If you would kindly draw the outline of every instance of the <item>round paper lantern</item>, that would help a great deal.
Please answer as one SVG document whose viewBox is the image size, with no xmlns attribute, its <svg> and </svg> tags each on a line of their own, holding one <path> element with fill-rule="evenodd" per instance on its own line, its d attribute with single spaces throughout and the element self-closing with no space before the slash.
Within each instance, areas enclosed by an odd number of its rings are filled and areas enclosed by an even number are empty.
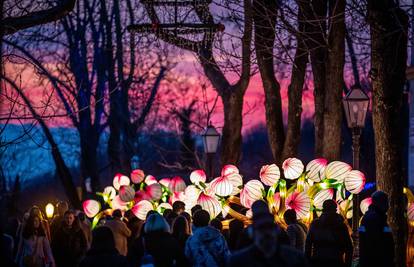
<svg viewBox="0 0 414 267">
<path fill-rule="evenodd" d="M 233 191 L 233 186 L 232 184 L 226 176 L 222 176 L 215 179 L 214 180 L 210 185 L 213 190 L 214 188 L 214 193 L 218 195 L 218 196 L 225 197 L 230 195 Z"/>
<path fill-rule="evenodd" d="M 157 183 L 155 183 L 146 187 L 146 192 L 152 200 L 160 200 L 162 196 L 162 189 L 161 184 Z"/>
<path fill-rule="evenodd" d="M 132 171 L 130 176 L 133 183 L 136 184 L 140 183 L 144 180 L 145 176 L 144 172 L 142 172 L 144 171 L 140 169 L 136 169 Z"/>
<path fill-rule="evenodd" d="M 190 175 L 190 181 L 194 184 L 198 185 L 201 182 L 205 183 L 206 181 L 206 172 L 205 174 L 204 170 L 194 170 Z"/>
<path fill-rule="evenodd" d="M 170 179 L 168 178 L 162 178 L 159 182 L 160 184 L 168 188 L 169 187 Z"/>
<path fill-rule="evenodd" d="M 408 206 L 407 211 L 407 216 L 409 221 L 414 222 L 414 203 L 410 203 Z"/>
<path fill-rule="evenodd" d="M 326 159 L 322 158 L 318 158 L 311 161 L 307 164 L 306 169 L 307 173 L 307 177 L 311 180 L 315 182 L 319 182 L 324 179 L 325 171 L 327 164 L 328 161 Z"/>
<path fill-rule="evenodd" d="M 181 177 L 177 176 L 173 178 L 172 178 L 169 184 L 169 188 L 171 192 L 181 192 L 185 190 L 186 186 L 185 182 Z"/>
<path fill-rule="evenodd" d="M 340 209 L 346 214 L 346 218 L 349 219 L 351 219 L 353 215 L 352 209 L 353 203 L 348 199 L 347 199 L 343 201 L 339 204 Z"/>
<path fill-rule="evenodd" d="M 107 186 L 106 188 L 105 186 L 103 193 L 108 199 L 112 200 L 116 196 L 116 192 L 115 188 L 114 188 L 111 186 Z"/>
<path fill-rule="evenodd" d="M 251 205 L 257 200 L 259 200 L 263 198 L 263 194 L 264 188 L 263 184 L 258 180 L 250 180 L 250 181 L 246 183 L 244 187 L 241 191 L 240 194 L 240 198 L 241 204 L 247 208 L 251 208 Z"/>
<path fill-rule="evenodd" d="M 199 204 L 202 208 L 203 209 L 209 212 L 210 216 L 210 218 L 215 218 L 221 211 L 221 206 L 218 200 L 217 199 L 202 192 L 199 196 L 198 201 L 197 199 L 197 204 Z"/>
<path fill-rule="evenodd" d="M 146 200 L 142 200 L 133 206 L 131 210 L 134 215 L 139 219 L 141 220 L 145 220 L 148 212 L 154 209 L 153 208 L 152 203 Z"/>
<path fill-rule="evenodd" d="M 323 205 L 323 203 L 325 200 L 332 199 L 334 194 L 334 190 L 332 189 L 324 189 L 316 193 L 316 194 L 313 199 L 313 204 L 317 209 L 321 210 Z"/>
<path fill-rule="evenodd" d="M 130 184 L 130 179 L 128 177 L 118 173 L 119 174 L 116 174 L 113 180 L 113 186 L 117 191 L 123 185 L 129 186 Z"/>
<path fill-rule="evenodd" d="M 99 202 L 95 200 L 85 200 L 83 203 L 83 210 L 87 217 L 91 218 L 98 214 L 101 208 L 101 206 Z"/>
<path fill-rule="evenodd" d="M 163 213 L 165 211 L 163 210 L 170 209 L 172 210 L 172 206 L 168 203 L 160 203 L 162 204 L 158 205 L 157 209 L 159 213 Z"/>
<path fill-rule="evenodd" d="M 119 190 L 119 196 L 121 200 L 125 202 L 129 202 L 133 200 L 135 195 L 135 190 L 130 186 L 121 186 Z"/>
<path fill-rule="evenodd" d="M 282 167 L 284 171 L 284 175 L 286 179 L 292 179 L 290 180 L 296 179 L 303 173 L 304 167 L 303 163 L 298 159 L 296 158 L 288 158 L 283 162 Z"/>
<path fill-rule="evenodd" d="M 372 198 L 370 197 L 363 199 L 360 204 L 360 209 L 363 215 L 364 214 L 368 211 L 369 206 L 372 204 Z"/>
<path fill-rule="evenodd" d="M 155 177 L 151 175 L 148 175 L 146 176 L 144 181 L 146 185 L 150 185 L 156 183 L 157 183 L 157 181 Z"/>
<path fill-rule="evenodd" d="M 241 188 L 243 184 L 243 180 L 241 175 L 237 173 L 234 173 L 226 176 L 231 184 L 232 184 L 233 188 L 233 190 L 231 194 L 229 195 L 237 195 L 241 190 Z"/>
<path fill-rule="evenodd" d="M 339 161 L 334 161 L 330 163 L 329 163 L 325 171 L 325 175 L 327 179 L 333 179 L 338 181 L 339 182 L 343 182 L 346 177 L 351 170 L 351 166 L 346 163 Z"/>
<path fill-rule="evenodd" d="M 280 172 L 279 168 L 276 164 L 272 164 L 270 165 L 265 165 L 261 168 L 260 173 L 260 178 L 264 185 L 271 186 L 278 182 L 278 181 L 280 177 Z"/>
<path fill-rule="evenodd" d="M 348 172 L 348 174 L 345 179 L 345 186 L 346 190 L 347 190 L 353 194 L 357 194 L 361 192 L 364 187 L 366 179 L 365 180 L 365 175 L 361 172 L 357 170 L 352 170 Z"/>
<path fill-rule="evenodd" d="M 245 216 L 246 214 L 246 217 L 251 219 L 253 216 L 252 210 L 250 209 L 247 210 Z"/>
<path fill-rule="evenodd" d="M 180 201 L 185 202 L 185 196 L 184 192 L 173 192 L 169 199 L 169 203 L 172 204 L 176 201 Z"/>
<path fill-rule="evenodd" d="M 195 203 L 196 203 L 200 193 L 200 191 L 197 187 L 193 185 L 188 185 L 190 186 L 187 186 L 184 192 L 185 198 L 186 198 L 186 202 Z"/>
<path fill-rule="evenodd" d="M 227 176 L 233 174 L 239 174 L 239 171 L 237 167 L 233 165 L 232 165 L 228 164 L 230 165 L 226 165 L 222 168 L 221 175 L 222 176 Z"/>
<path fill-rule="evenodd" d="M 310 199 L 307 193 L 303 192 L 297 193 L 299 192 L 292 192 L 286 199 L 286 208 L 295 210 L 298 218 L 303 219 L 307 217 L 310 211 L 310 207 L 311 203 Z"/>
<path fill-rule="evenodd" d="M 151 198 L 146 191 L 142 190 L 140 190 L 135 193 L 134 202 L 137 203 L 143 200 L 151 200 Z"/>
<path fill-rule="evenodd" d="M 112 200 L 111 205 L 112 203 L 112 209 L 116 210 L 117 209 L 121 210 L 122 211 L 128 210 L 127 209 L 127 205 L 128 203 L 121 200 L 119 195 L 118 195 Z"/>
</svg>

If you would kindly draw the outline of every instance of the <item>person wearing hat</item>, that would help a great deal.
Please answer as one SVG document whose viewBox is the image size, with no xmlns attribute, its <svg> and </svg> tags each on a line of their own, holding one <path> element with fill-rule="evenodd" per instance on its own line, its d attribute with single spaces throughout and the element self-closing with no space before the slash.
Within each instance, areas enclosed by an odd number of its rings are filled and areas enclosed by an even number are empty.
<svg viewBox="0 0 414 267">
<path fill-rule="evenodd" d="M 337 204 L 334 200 L 328 199 L 323 204 L 323 210 L 321 216 L 312 222 L 306 239 L 305 248 L 305 255 L 310 261 L 312 267 L 344 267 L 352 266 L 353 247 L 351 238 L 343 217 L 337 213 Z"/>
<path fill-rule="evenodd" d="M 361 223 L 359 230 L 359 237 L 360 243 L 359 247 L 360 261 L 360 267 L 371 266 L 379 266 L 383 267 L 394 266 L 393 262 L 394 256 L 394 243 L 392 233 L 387 223 L 387 212 L 389 207 L 387 194 L 381 191 L 377 191 L 372 194 L 372 203 L 363 217 Z"/>
<path fill-rule="evenodd" d="M 253 244 L 242 250 L 237 252 L 229 258 L 228 266 L 232 267 L 247 266 L 251 267 L 272 266 L 279 266 L 283 267 L 292 266 L 298 267 L 303 266 L 308 266 L 306 260 L 302 254 L 297 250 L 288 246 L 282 245 L 278 242 L 279 230 L 274 221 L 274 217 L 269 211 L 267 204 L 264 201 L 260 200 L 253 203 L 252 208 L 253 217 L 252 232 Z"/>
</svg>

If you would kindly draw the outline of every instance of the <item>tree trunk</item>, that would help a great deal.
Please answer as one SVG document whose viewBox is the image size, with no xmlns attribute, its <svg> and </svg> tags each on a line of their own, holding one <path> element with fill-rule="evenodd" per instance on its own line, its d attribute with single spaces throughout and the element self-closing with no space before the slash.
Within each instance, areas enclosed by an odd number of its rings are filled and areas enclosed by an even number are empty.
<svg viewBox="0 0 414 267">
<path fill-rule="evenodd" d="M 405 216 L 406 204 L 405 197 L 403 196 L 404 176 L 402 172 L 402 127 L 401 115 L 403 91 L 407 59 L 407 43 L 408 17 L 406 12 L 397 7 L 391 0 L 387 1 L 369 0 L 368 5 L 368 17 L 371 33 L 371 63 L 373 75 L 373 119 L 375 139 L 377 188 L 389 194 L 390 206 L 388 221 L 392 229 L 395 242 L 395 266 L 400 267 L 405 266 L 405 260 L 407 229 L 407 220 Z"/>
<path fill-rule="evenodd" d="M 340 159 L 341 135 L 342 109 L 342 91 L 344 82 L 343 77 L 343 73 L 345 54 L 345 10 L 346 0 L 331 0 L 329 3 L 329 16 L 330 20 L 329 24 L 328 41 L 328 52 L 326 64 L 325 102 L 323 124 L 323 149 L 322 153 L 325 158 L 330 161 Z"/>
</svg>

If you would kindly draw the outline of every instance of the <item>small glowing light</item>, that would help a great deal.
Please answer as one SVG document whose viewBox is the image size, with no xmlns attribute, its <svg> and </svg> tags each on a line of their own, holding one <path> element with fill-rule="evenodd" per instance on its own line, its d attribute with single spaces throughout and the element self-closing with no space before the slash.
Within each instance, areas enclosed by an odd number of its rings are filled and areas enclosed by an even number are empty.
<svg viewBox="0 0 414 267">
<path fill-rule="evenodd" d="M 51 219 L 53 217 L 54 213 L 54 205 L 50 203 L 48 203 L 45 208 L 46 215 L 48 219 Z"/>
</svg>

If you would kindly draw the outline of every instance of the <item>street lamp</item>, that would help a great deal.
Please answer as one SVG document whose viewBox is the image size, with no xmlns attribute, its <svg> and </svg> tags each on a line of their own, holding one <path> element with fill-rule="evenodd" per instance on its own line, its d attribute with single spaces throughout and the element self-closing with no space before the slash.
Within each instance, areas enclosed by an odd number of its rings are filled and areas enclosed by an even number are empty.
<svg viewBox="0 0 414 267">
<path fill-rule="evenodd" d="M 50 203 L 48 203 L 45 208 L 45 210 L 46 216 L 49 220 L 53 218 L 54 212 L 54 205 Z"/>
<path fill-rule="evenodd" d="M 353 86 L 347 95 L 343 99 L 343 104 L 347 121 L 348 126 L 352 131 L 352 139 L 353 161 L 353 168 L 359 170 L 360 145 L 360 141 L 361 131 L 365 125 L 365 121 L 369 103 L 369 98 L 363 90 L 357 86 Z M 353 213 L 352 228 L 354 233 L 356 233 L 358 229 L 359 215 L 359 196 L 354 194 L 353 201 Z"/>
<path fill-rule="evenodd" d="M 207 163 L 206 161 L 207 169 L 207 176 L 212 178 L 213 174 L 213 161 L 215 153 L 217 152 L 218 146 L 220 139 L 220 135 L 217 131 L 215 127 L 210 123 L 202 135 L 204 148 L 204 152 L 206 155 Z"/>
</svg>

